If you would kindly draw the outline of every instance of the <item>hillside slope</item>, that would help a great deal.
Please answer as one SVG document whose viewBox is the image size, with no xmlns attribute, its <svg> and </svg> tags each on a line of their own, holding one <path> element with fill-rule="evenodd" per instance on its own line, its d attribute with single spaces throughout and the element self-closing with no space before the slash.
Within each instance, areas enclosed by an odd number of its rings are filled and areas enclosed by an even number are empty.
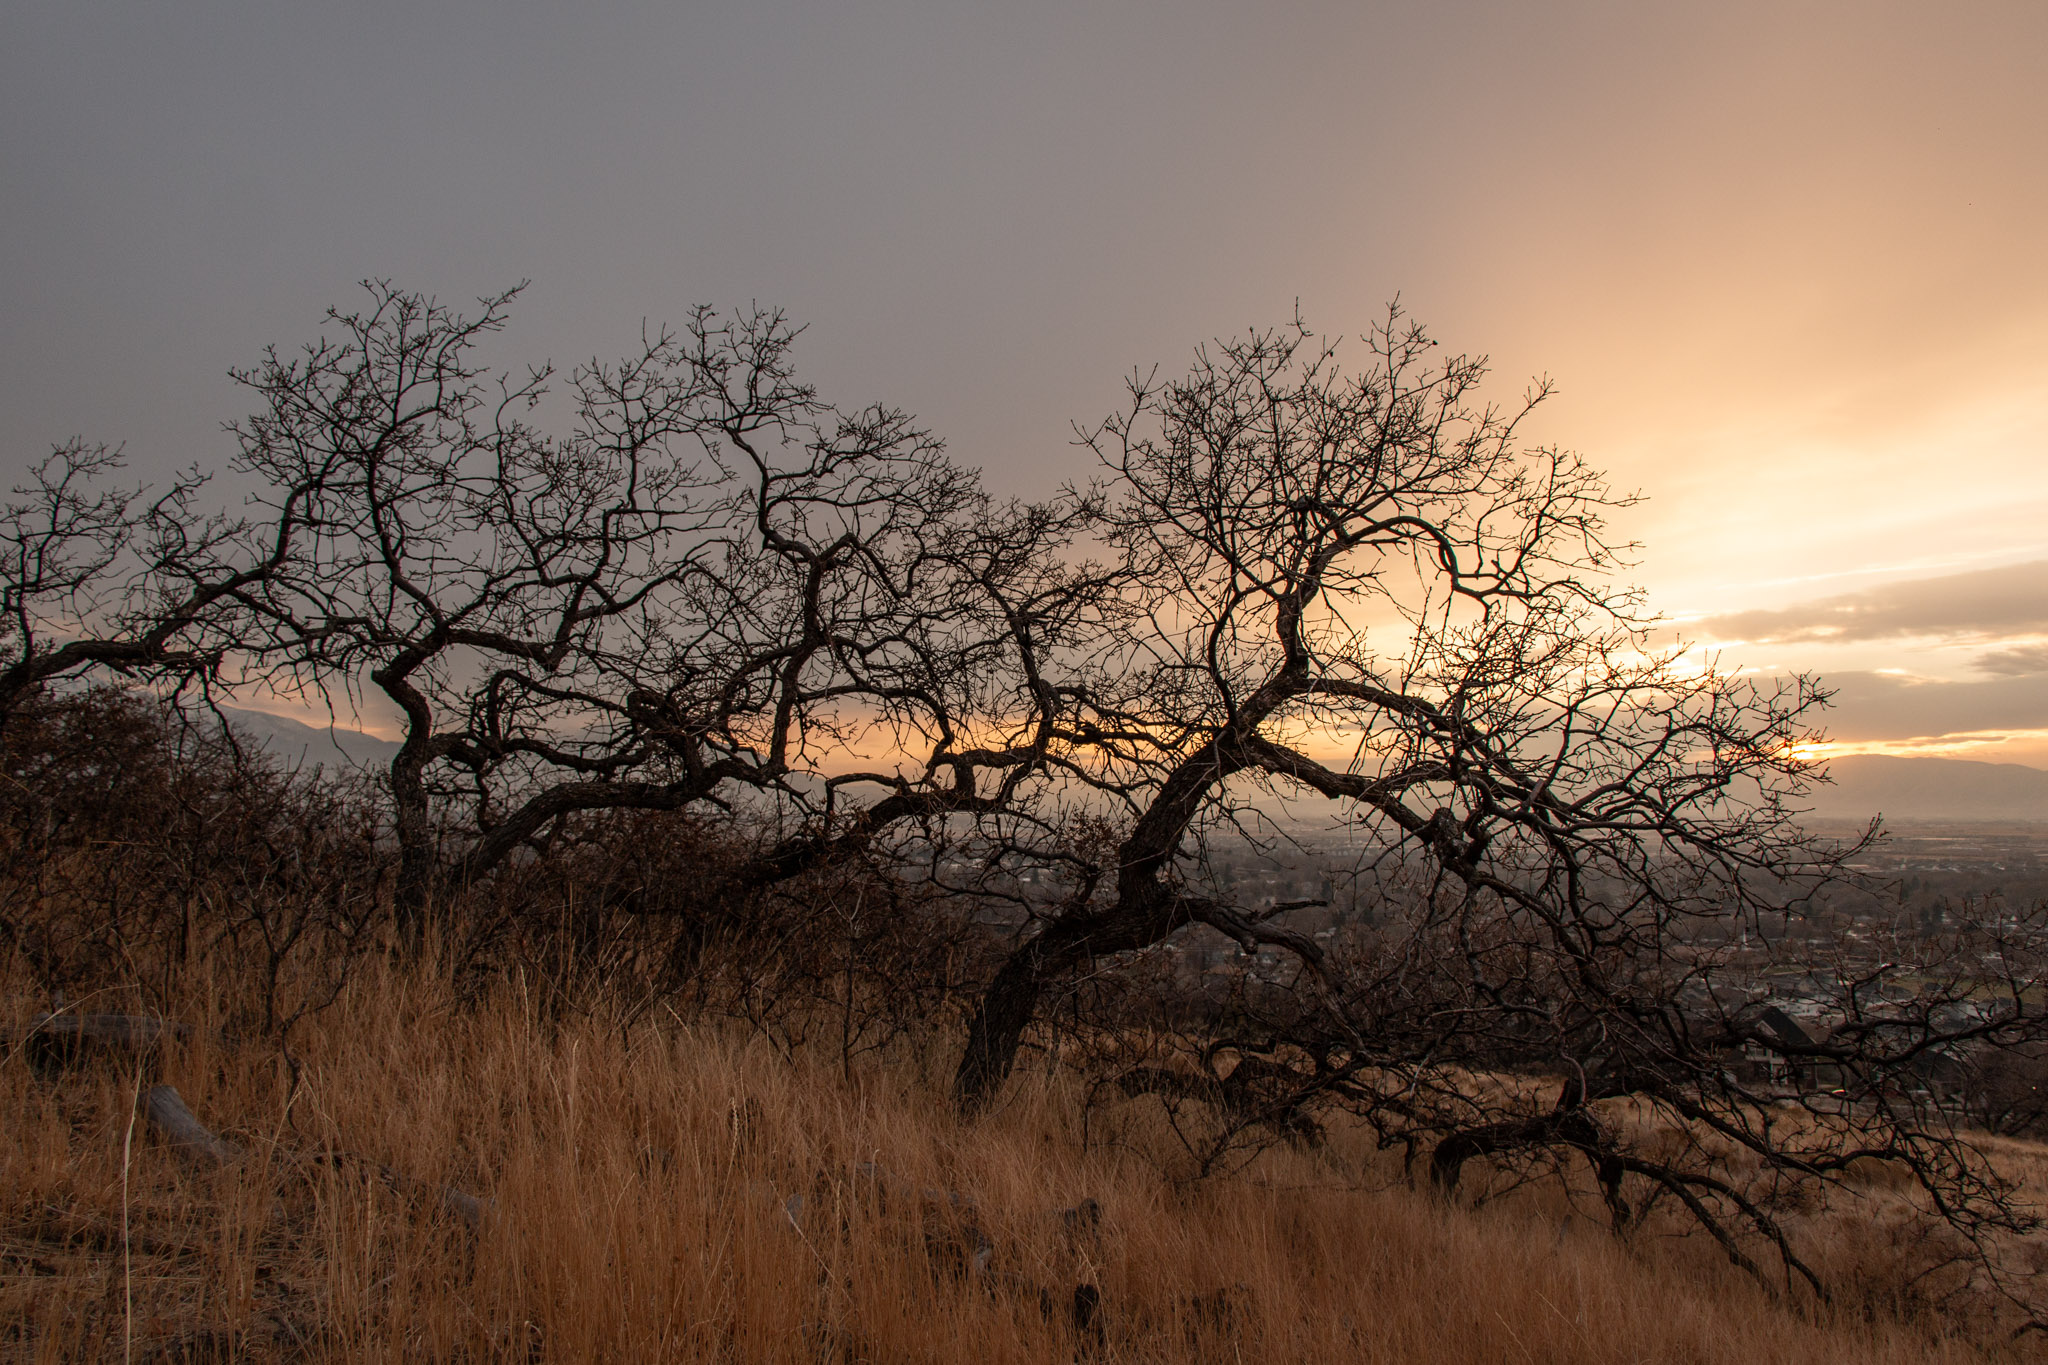
<svg viewBox="0 0 2048 1365">
<path fill-rule="evenodd" d="M 955 1119 L 914 1055 L 862 1064 L 656 1013 L 629 1024 L 612 1004 L 541 1018 L 522 986 L 458 1002 L 443 978 L 380 958 L 356 965 L 347 989 L 297 1033 L 290 1074 L 270 1047 L 227 1039 L 220 982 L 160 1001 L 191 1033 L 153 1058 L 154 1074 L 245 1155 L 218 1167 L 129 1119 L 143 1084 L 121 1066 L 0 1067 L 0 1292 L 9 1359 L 530 1362 L 990 1362 L 1005 1365 L 1207 1362 L 1612 1365 L 1651 1360 L 1720 1365 L 1960 1365 L 2010 1330 L 1986 1315 L 1988 1343 L 1967 1342 L 1898 1286 L 1930 1272 L 1920 1239 L 1899 1236 L 1874 1188 L 1832 1224 L 1818 1211 L 1794 1220 L 1842 1297 L 1839 1308 L 1761 1289 L 1663 1209 L 1632 1240 L 1611 1236 L 1593 1197 L 1503 1179 L 1484 1209 L 1454 1208 L 1411 1188 L 1367 1133 L 1338 1129 L 1316 1149 L 1273 1148 L 1238 1172 L 1191 1182 L 1156 1104 L 1106 1104 L 1045 1071 L 1020 1078 L 1000 1109 L 973 1125 Z M 24 1034 L 40 1002 L 17 966 L 0 965 L 0 1034 Z M 450 1213 L 447 1186 L 485 1200 L 477 1217 Z"/>
</svg>

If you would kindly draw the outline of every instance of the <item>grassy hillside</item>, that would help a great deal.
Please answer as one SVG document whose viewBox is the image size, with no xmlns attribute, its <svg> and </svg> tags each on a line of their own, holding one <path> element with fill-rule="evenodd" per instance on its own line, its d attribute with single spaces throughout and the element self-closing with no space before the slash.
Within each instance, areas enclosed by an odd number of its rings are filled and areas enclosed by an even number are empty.
<svg viewBox="0 0 2048 1365">
<path fill-rule="evenodd" d="M 1056 1055 L 1021 1080 L 998 1111 L 971 1126 L 952 1118 L 927 1057 L 909 1045 L 849 1070 L 831 1058 L 598 993 L 575 1007 L 519 978 L 463 1000 L 443 970 L 363 960 L 330 1006 L 293 1032 L 290 1050 L 223 1036 L 246 980 L 200 974 L 168 1004 L 193 1030 L 140 1068 L 116 1057 L 59 1065 L 17 1046 L 0 1065 L 0 1327 L 9 1357 L 26 1360 L 853 1361 L 1513 1361 L 1890 1362 L 1973 1359 L 2005 1331 L 1939 1300 L 1950 1287 L 1924 1244 L 1887 1235 L 1887 1189 L 1863 1190 L 1850 1208 L 1805 1215 L 1840 1292 L 1832 1306 L 1767 1292 L 1731 1268 L 1703 1238 L 1653 1220 L 1624 1243 L 1562 1192 L 1500 1186 L 1479 1206 L 1448 1207 L 1405 1184 L 1399 1161 L 1342 1131 L 1316 1150 L 1274 1149 L 1229 1176 L 1190 1182 L 1154 1102 L 1096 1105 Z M 135 1114 L 138 1097 L 165 1081 L 241 1153 L 222 1168 L 175 1150 Z M 40 1003 L 15 974 L 3 1022 L 17 1038 Z M 441 1193 L 448 1185 L 489 1201 L 474 1228 Z M 136 998 L 110 991 L 74 1009 L 128 1008 Z"/>
</svg>

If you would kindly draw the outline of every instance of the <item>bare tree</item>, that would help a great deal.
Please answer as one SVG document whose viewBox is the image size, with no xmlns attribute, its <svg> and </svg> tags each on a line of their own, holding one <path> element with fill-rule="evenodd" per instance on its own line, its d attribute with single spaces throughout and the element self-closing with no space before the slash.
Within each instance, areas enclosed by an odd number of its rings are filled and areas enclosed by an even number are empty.
<svg viewBox="0 0 2048 1365">
<path fill-rule="evenodd" d="M 537 426 L 549 370 L 491 374 L 473 356 L 478 341 L 501 327 L 514 290 L 467 319 L 423 297 L 375 284 L 365 311 L 329 314 L 338 335 L 239 375 L 263 406 L 240 425 L 238 470 L 301 502 L 309 531 L 263 587 L 256 668 L 278 686 L 380 690 L 402 714 L 405 740 L 389 771 L 403 864 L 401 903 L 413 918 L 438 887 L 482 876 L 582 811 L 744 803 L 783 815 L 786 836 L 749 875 L 780 877 L 908 819 L 1005 810 L 1019 785 L 1043 771 L 1064 697 L 1031 670 L 1090 608 L 1090 572 L 1059 557 L 1088 508 L 1080 498 L 1034 507 L 996 506 L 931 436 L 894 408 L 840 412 L 795 378 L 789 356 L 798 332 L 778 312 L 694 313 L 682 333 L 651 333 L 625 361 L 582 365 L 569 376 L 570 428 L 559 436 Z"/>
<path fill-rule="evenodd" d="M 1127 668 L 1120 690 L 1093 696 L 1094 781 L 1129 813 L 1112 872 L 1061 907 L 1005 964 L 977 1012 L 956 1084 L 963 1103 L 981 1104 L 1001 1081 L 1045 989 L 1086 960 L 1155 944 L 1190 923 L 1207 923 L 1246 945 L 1275 944 L 1318 966 L 1324 955 L 1312 941 L 1203 892 L 1183 875 L 1206 826 L 1231 817 L 1254 786 L 1330 798 L 1364 829 L 1427 855 L 1474 906 L 1501 906 L 1545 929 L 1562 960 L 1592 964 L 1617 947 L 1656 947 L 1664 920 L 1617 912 L 1615 901 L 1655 915 L 1726 911 L 1756 898 L 1749 872 L 1821 874 L 1830 859 L 1786 822 L 1784 801 L 1805 779 L 1791 753 L 1823 697 L 1807 682 L 1765 693 L 1708 673 L 1691 675 L 1650 643 L 1634 597 L 1606 585 L 1615 560 L 1600 518 L 1617 500 L 1576 456 L 1517 446 L 1516 425 L 1543 390 L 1509 413 L 1474 403 L 1483 363 L 1463 356 L 1435 362 L 1434 342 L 1395 315 L 1368 338 L 1369 368 L 1352 374 L 1301 326 L 1220 344 L 1182 381 L 1133 380 L 1129 409 L 1086 437 L 1111 474 L 1106 533 L 1147 593 L 1141 621 L 1119 637 Z M 1350 750 L 1335 761 L 1312 756 L 1309 745 Z"/>
<path fill-rule="evenodd" d="M 232 623 L 246 599 L 274 567 L 297 527 L 288 500 L 281 502 L 279 521 L 267 526 L 198 511 L 197 496 L 207 481 L 194 470 L 153 496 L 146 488 L 109 485 L 123 465 L 119 451 L 74 439 L 58 446 L 38 464 L 0 512 L 0 727 L 50 682 L 108 672 L 173 686 L 210 682 L 238 643 Z"/>
<path fill-rule="evenodd" d="M 1927 1081 L 1976 1049 L 2030 1045 L 2046 1028 L 2038 925 L 1917 952 L 1906 943 L 1827 956 L 1800 928 L 1823 921 L 1864 841 L 1814 839 L 1794 819 L 1814 772 L 1797 758 L 1826 695 L 1808 678 L 1761 686 L 1698 667 L 1656 642 L 1635 596 L 1607 585 L 1617 561 L 1602 516 L 1625 502 L 1573 455 L 1518 445 L 1517 425 L 1546 390 L 1505 411 L 1475 401 L 1481 361 L 1447 357 L 1396 313 L 1365 339 L 1366 368 L 1355 372 L 1299 324 L 1204 350 L 1185 380 L 1133 379 L 1130 407 L 1084 437 L 1108 470 L 1103 520 L 1139 611 L 1111 631 L 1067 760 L 1117 816 L 1111 845 L 1070 877 L 995 973 L 973 1014 L 954 1092 L 968 1110 L 990 1102 L 1044 1004 L 1140 950 L 1206 933 L 1297 965 L 1276 983 L 1242 968 L 1236 1000 L 1211 1023 L 1186 1029 L 1179 1062 L 1125 1069 L 1118 1089 L 1211 1112 L 1206 1170 L 1236 1141 L 1311 1137 L 1319 1109 L 1344 1108 L 1417 1154 L 1445 1190 L 1468 1162 L 1584 1161 L 1619 1227 L 1661 1198 L 1686 1210 L 1749 1267 L 1751 1234 L 1819 1287 L 1772 1208 L 1783 1184 L 1838 1182 L 1861 1159 L 1896 1165 L 1949 1224 L 1975 1239 L 2032 1225 L 2013 1191 L 1959 1132 Z M 1292 914 L 1318 903 L 1238 904 L 1209 867 L 1219 837 L 1269 843 L 1288 834 L 1272 802 L 1329 803 L 1362 859 L 1352 875 L 1376 927 L 1320 941 Z M 1818 1040 L 1790 1027 L 1759 987 L 1800 959 L 1840 1023 Z M 1757 1078 L 1758 1056 L 1805 1077 L 1799 1123 L 1777 1117 L 1788 1090 Z M 1646 1137 L 1610 1101 L 1648 1102 L 1662 1128 Z"/>
</svg>

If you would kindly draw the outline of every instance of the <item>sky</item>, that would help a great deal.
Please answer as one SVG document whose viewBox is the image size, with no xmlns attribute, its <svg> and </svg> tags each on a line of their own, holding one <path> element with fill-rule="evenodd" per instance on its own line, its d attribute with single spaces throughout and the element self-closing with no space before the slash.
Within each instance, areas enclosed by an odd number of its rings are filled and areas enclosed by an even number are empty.
<svg viewBox="0 0 2048 1365">
<path fill-rule="evenodd" d="M 1395 298 L 1449 347 L 1492 357 L 1490 392 L 1507 402 L 1540 374 L 1558 385 L 1529 434 L 1579 451 L 1644 500 L 1616 528 L 1642 545 L 1628 579 L 1722 668 L 1820 671 L 1836 690 L 1836 749 L 2048 763 L 2048 4 L 1830 3 L 1096 3 L 334 4 L 10 0 L 0 18 L 0 401 L 10 474 L 72 435 L 122 445 L 140 477 L 224 456 L 220 425 L 248 407 L 226 371 L 303 340 L 369 276 L 461 301 L 531 279 L 504 344 L 504 364 L 612 356 L 694 304 L 777 303 L 808 326 L 799 366 L 843 407 L 879 400 L 914 411 L 1002 494 L 1034 495 L 1090 472 L 1071 430 L 1110 412 L 1132 367 L 1182 367 L 1201 340 L 1302 315 L 1319 332 L 1356 335 Z"/>
</svg>

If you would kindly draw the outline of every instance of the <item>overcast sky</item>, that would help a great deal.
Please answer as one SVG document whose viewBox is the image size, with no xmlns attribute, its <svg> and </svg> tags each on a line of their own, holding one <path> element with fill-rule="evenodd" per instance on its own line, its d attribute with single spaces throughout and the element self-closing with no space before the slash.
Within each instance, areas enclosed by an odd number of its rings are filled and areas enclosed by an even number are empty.
<svg viewBox="0 0 2048 1365">
<path fill-rule="evenodd" d="M 799 363 L 835 402 L 886 401 L 915 411 L 1004 492 L 1036 494 L 1086 472 L 1068 425 L 1106 414 L 1131 366 L 1181 365 L 1202 338 L 1302 313 L 1319 331 L 1357 333 L 1395 294 L 1451 348 L 1491 354 L 1504 400 L 1541 372 L 1561 386 L 1534 434 L 1578 449 L 1649 499 L 1622 527 L 1645 544 L 1634 579 L 1729 665 L 1825 669 L 1844 684 L 1832 730 L 1857 746 L 2048 762 L 2048 4 L 1177 4 L 317 5 L 12 1 L 0 14 L 0 389 L 12 470 L 72 434 L 121 444 L 146 475 L 221 455 L 219 424 L 246 406 L 224 374 L 271 342 L 296 345 L 368 275 L 459 301 L 530 278 L 500 360 L 609 356 L 694 303 L 777 302 L 811 327 Z"/>
</svg>

